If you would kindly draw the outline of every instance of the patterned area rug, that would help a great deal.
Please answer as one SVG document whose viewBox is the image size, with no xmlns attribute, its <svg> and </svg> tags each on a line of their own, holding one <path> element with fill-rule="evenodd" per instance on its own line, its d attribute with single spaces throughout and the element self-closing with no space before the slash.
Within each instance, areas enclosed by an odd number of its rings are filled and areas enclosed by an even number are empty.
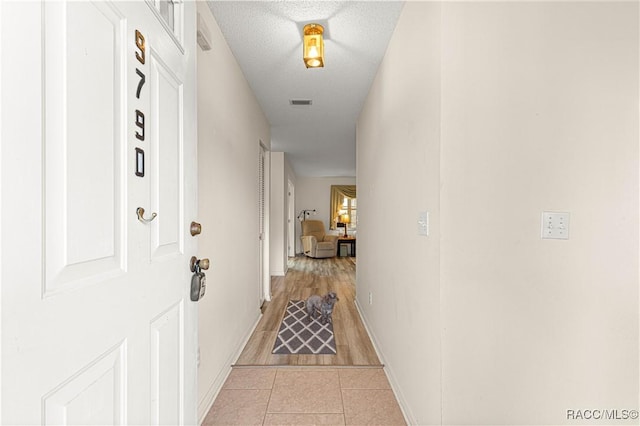
<svg viewBox="0 0 640 426">
<path fill-rule="evenodd" d="M 325 324 L 321 324 L 318 318 L 309 323 L 304 300 L 299 301 L 289 300 L 287 305 L 286 312 L 281 324 L 272 353 L 277 354 L 336 354 L 336 348 L 332 323 Z"/>
</svg>

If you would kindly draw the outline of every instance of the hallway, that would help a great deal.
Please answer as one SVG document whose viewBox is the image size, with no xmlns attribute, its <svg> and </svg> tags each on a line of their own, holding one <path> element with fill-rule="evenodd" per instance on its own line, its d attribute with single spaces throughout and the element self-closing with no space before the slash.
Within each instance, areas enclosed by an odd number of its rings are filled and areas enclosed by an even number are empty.
<svg viewBox="0 0 640 426">
<path fill-rule="evenodd" d="M 279 365 L 327 365 L 350 366 L 381 366 L 355 304 L 355 258 L 347 257 L 338 257 L 326 259 L 316 259 L 305 257 L 295 257 L 288 260 L 288 271 L 285 277 L 273 277 L 272 282 L 272 301 L 268 303 L 263 316 L 234 366 Z M 314 294 L 322 295 L 332 291 L 337 293 L 339 300 L 333 313 L 337 355 L 279 355 L 271 353 L 287 302 L 291 300 L 303 300 Z"/>
<path fill-rule="evenodd" d="M 405 423 L 403 415 L 355 306 L 355 258 L 312 259 L 307 257 L 290 258 L 286 276 L 273 278 L 273 299 L 265 308 L 263 316 L 232 370 L 203 423 L 204 425 L 225 424 L 289 424 L 293 425 L 310 424 L 392 425 Z M 271 354 L 278 329 L 288 300 L 302 300 L 313 294 L 324 294 L 334 290 L 340 299 L 333 313 L 333 322 L 337 351 L 337 355 L 275 355 Z"/>
</svg>

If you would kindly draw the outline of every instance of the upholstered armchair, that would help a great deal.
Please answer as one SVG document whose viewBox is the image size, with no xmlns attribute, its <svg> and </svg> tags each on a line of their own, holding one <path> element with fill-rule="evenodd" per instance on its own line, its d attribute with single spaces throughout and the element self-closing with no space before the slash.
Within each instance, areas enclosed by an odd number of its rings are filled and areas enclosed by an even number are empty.
<svg viewBox="0 0 640 426">
<path fill-rule="evenodd" d="M 329 235 L 325 233 L 324 223 L 319 220 L 306 220 L 301 222 L 302 228 L 302 239 L 303 251 L 306 256 L 317 258 L 322 258 L 335 257 L 337 253 L 337 242 L 339 237 L 336 235 Z"/>
</svg>

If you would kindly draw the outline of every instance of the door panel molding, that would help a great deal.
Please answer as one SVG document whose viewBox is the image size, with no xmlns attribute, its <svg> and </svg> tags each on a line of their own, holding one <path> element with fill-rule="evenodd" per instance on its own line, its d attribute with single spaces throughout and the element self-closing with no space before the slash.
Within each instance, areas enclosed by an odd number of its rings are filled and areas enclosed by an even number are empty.
<svg viewBox="0 0 640 426">
<path fill-rule="evenodd" d="M 184 302 L 180 301 L 156 318 L 150 325 L 150 335 L 151 357 L 150 369 L 151 373 L 151 424 L 181 424 L 184 414 L 184 396 L 178 391 L 184 387 Z"/>
<path fill-rule="evenodd" d="M 151 49 L 150 61 L 151 87 L 150 97 L 152 117 L 150 145 L 153 166 L 150 173 L 151 185 L 151 204 L 158 213 L 158 219 L 153 223 L 151 237 L 152 260 L 157 261 L 167 257 L 172 258 L 184 252 L 184 184 L 183 173 L 184 151 L 184 134 L 182 125 L 184 113 L 183 84 L 180 80 L 160 58 L 155 51 Z"/>
<path fill-rule="evenodd" d="M 125 104 L 124 85 L 125 19 L 108 3 L 74 2 L 70 3 L 52 2 L 43 5 L 43 72 L 44 116 L 45 126 L 43 142 L 44 158 L 44 175 L 45 223 L 44 230 L 46 271 L 43 286 L 43 297 L 48 297 L 60 291 L 100 282 L 123 274 L 126 269 L 125 259 L 126 223 L 122 207 L 126 194 L 124 171 L 120 164 L 124 150 L 125 136 L 124 124 Z"/>
<path fill-rule="evenodd" d="M 87 366 L 43 397 L 43 421 L 45 425 L 78 424 L 126 424 L 126 414 L 127 410 L 126 401 L 127 390 L 126 371 L 126 340 L 107 351 Z"/>
</svg>

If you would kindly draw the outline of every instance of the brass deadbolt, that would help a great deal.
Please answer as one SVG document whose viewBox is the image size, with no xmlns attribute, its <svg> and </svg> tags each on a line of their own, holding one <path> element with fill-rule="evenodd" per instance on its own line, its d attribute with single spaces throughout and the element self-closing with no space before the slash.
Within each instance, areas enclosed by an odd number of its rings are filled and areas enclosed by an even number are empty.
<svg viewBox="0 0 640 426">
<path fill-rule="evenodd" d="M 201 224 L 194 221 L 192 221 L 190 227 L 190 232 L 192 236 L 195 236 L 200 234 L 202 230 L 202 228 Z"/>
</svg>

